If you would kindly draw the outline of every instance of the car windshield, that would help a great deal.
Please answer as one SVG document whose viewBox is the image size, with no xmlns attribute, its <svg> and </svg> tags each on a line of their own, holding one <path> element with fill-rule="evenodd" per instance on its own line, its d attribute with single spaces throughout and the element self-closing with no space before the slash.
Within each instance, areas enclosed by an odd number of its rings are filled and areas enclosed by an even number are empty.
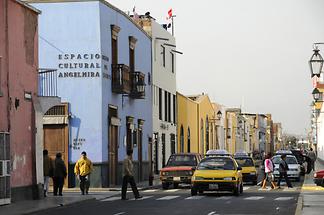
<svg viewBox="0 0 324 215">
<path fill-rule="evenodd" d="M 167 163 L 167 166 L 197 166 L 197 160 L 195 156 L 193 155 L 171 155 Z"/>
<path fill-rule="evenodd" d="M 297 164 L 297 161 L 295 157 L 294 157 L 288 156 L 290 157 L 286 157 L 286 163 L 289 164 Z M 281 157 L 279 156 L 277 156 L 273 158 L 273 162 L 276 164 L 279 164 L 281 159 Z"/>
<path fill-rule="evenodd" d="M 239 166 L 244 167 L 249 167 L 254 166 L 253 160 L 251 158 L 241 157 L 239 158 L 235 158 L 235 159 L 239 165 Z"/>
<path fill-rule="evenodd" d="M 212 159 L 208 159 L 201 161 L 198 167 L 198 170 L 235 170 L 234 162 L 229 158 L 210 158 Z"/>
</svg>

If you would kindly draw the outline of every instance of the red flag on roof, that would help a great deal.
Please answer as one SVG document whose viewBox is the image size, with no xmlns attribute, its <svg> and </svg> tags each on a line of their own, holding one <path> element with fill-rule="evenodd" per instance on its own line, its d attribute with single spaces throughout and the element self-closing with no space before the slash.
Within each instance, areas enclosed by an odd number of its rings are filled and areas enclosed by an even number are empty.
<svg viewBox="0 0 324 215">
<path fill-rule="evenodd" d="M 172 8 L 168 11 L 168 15 L 169 17 L 167 18 L 171 18 L 172 16 Z"/>
</svg>

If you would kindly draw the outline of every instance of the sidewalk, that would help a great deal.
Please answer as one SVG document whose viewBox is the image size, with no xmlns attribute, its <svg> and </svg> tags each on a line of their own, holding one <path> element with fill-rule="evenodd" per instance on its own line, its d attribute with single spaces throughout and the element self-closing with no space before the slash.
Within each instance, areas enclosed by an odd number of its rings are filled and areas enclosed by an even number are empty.
<svg viewBox="0 0 324 215">
<path fill-rule="evenodd" d="M 321 215 L 323 214 L 324 206 L 324 188 L 319 186 L 316 186 L 313 181 L 313 176 L 314 172 L 309 173 L 311 174 L 305 175 L 305 177 L 304 184 L 303 184 L 299 198 L 297 207 L 295 215 Z M 322 169 L 324 169 L 324 163 L 319 161 L 317 161 L 315 165 L 315 167 L 316 171 Z"/>
<path fill-rule="evenodd" d="M 90 188 L 89 195 L 80 195 L 80 191 L 79 188 L 65 188 L 63 191 L 63 196 L 53 196 L 51 189 L 49 194 L 46 198 L 39 200 L 30 200 L 15 202 L 9 205 L 0 206 L 0 215 L 14 215 L 29 214 L 48 209 L 53 208 L 62 207 L 68 205 L 75 204 L 86 201 L 92 201 L 99 200 L 111 197 L 111 196 L 120 195 L 121 187 L 115 187 L 113 188 Z M 141 182 L 137 184 L 139 190 L 143 190 L 155 188 L 161 185 L 158 176 L 155 176 L 153 182 L 153 186 L 149 186 L 148 181 Z M 127 192 L 133 192 L 129 188 Z"/>
</svg>

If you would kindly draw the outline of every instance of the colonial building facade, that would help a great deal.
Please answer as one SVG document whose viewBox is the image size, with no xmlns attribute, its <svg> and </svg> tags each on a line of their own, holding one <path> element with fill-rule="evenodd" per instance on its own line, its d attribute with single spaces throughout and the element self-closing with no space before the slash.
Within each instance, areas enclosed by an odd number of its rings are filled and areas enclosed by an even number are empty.
<svg viewBox="0 0 324 215">
<path fill-rule="evenodd" d="M 69 163 L 69 186 L 76 186 L 73 170 L 73 166 L 79 158 L 82 151 L 86 151 L 89 157 L 94 163 L 94 171 L 91 176 L 92 186 L 99 187 L 113 186 L 122 182 L 122 161 L 126 155 L 126 149 L 134 149 L 135 175 L 137 180 L 147 180 L 151 169 L 150 165 L 152 157 L 150 142 L 152 138 L 152 85 L 151 44 L 152 38 L 132 19 L 125 13 L 103 0 L 89 1 L 74 0 L 65 2 L 61 1 L 40 1 L 34 0 L 32 5 L 42 11 L 39 21 L 40 31 L 40 67 L 57 69 L 57 92 L 65 104 L 61 109 L 64 117 L 59 120 L 48 119 L 60 111 L 51 110 L 47 117 L 47 126 L 48 130 L 44 130 L 44 143 L 52 155 L 58 152 L 63 152 L 64 158 Z"/>
<path fill-rule="evenodd" d="M 36 198 L 42 188 L 38 177 L 39 173 L 34 164 L 42 157 L 37 157 L 35 139 L 35 112 L 34 107 L 37 96 L 38 42 L 38 26 L 37 21 L 40 11 L 18 0 L 2 0 L 0 3 L 0 104 L 0 204 L 7 204 L 15 200 Z"/>
</svg>

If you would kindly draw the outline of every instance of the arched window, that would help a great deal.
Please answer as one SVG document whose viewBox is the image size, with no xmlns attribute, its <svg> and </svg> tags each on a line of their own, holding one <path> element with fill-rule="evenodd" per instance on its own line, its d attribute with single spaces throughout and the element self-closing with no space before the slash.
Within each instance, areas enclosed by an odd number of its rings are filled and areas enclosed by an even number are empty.
<svg viewBox="0 0 324 215">
<path fill-rule="evenodd" d="M 183 127 L 181 124 L 180 133 L 180 152 L 184 152 L 184 132 Z"/>
<path fill-rule="evenodd" d="M 191 149 L 190 148 L 190 128 L 188 127 L 187 141 L 187 152 L 189 153 Z"/>
<path fill-rule="evenodd" d="M 208 116 L 206 116 L 206 122 L 204 123 L 206 123 L 205 127 L 206 129 L 205 134 L 206 132 L 206 153 L 209 149 L 209 125 Z"/>
</svg>

